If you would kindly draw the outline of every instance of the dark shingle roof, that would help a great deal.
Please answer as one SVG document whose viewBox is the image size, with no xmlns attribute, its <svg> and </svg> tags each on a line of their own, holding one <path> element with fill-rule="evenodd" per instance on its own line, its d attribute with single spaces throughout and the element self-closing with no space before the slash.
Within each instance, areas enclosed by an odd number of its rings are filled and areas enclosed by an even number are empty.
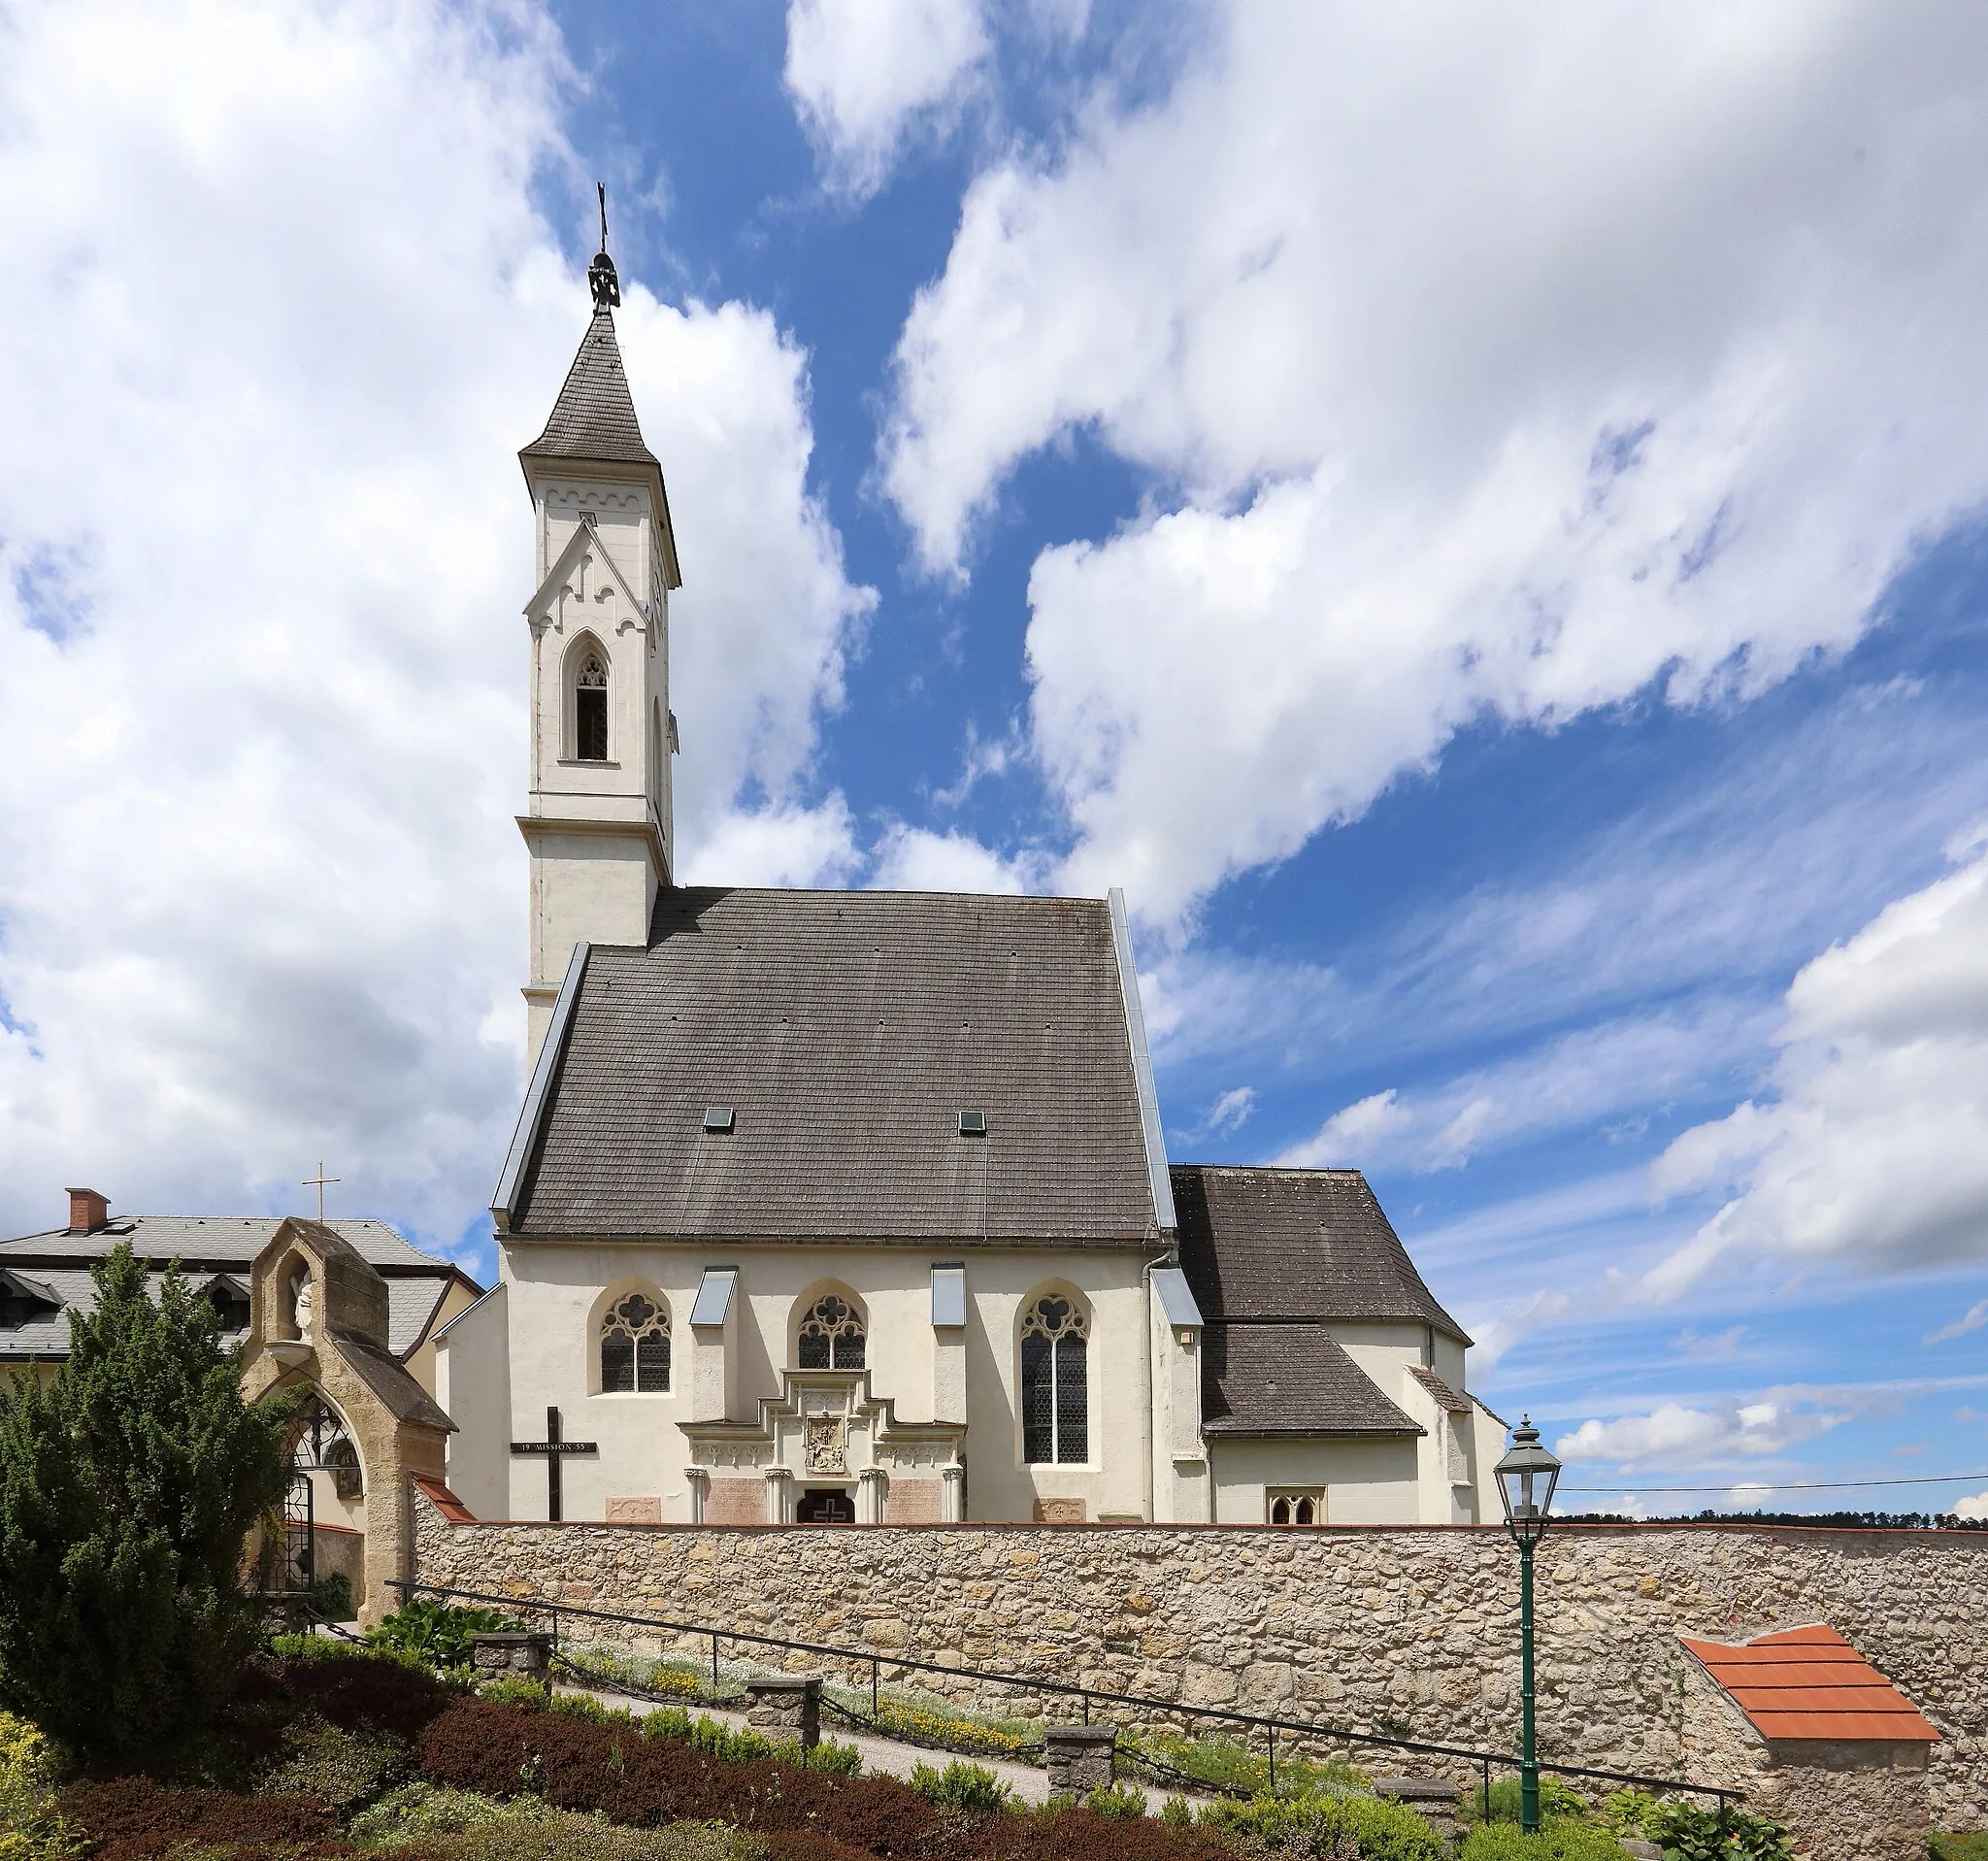
<svg viewBox="0 0 1988 1861">
<path fill-rule="evenodd" d="M 226 1271 L 246 1282 L 247 1271 L 281 1224 L 283 1217 L 139 1216 L 115 1218 L 108 1228 L 83 1236 L 60 1229 L 0 1242 L 0 1268 L 17 1263 L 59 1297 L 62 1309 L 13 1329 L 0 1329 L 0 1361 L 65 1359 L 69 1349 L 68 1310 L 93 1311 L 96 1295 L 88 1267 L 126 1240 L 140 1257 L 160 1268 L 177 1259 L 196 1286 Z M 328 1222 L 365 1260 L 385 1275 L 389 1301 L 389 1346 L 396 1354 L 414 1350 L 453 1279 L 475 1283 L 447 1261 L 415 1248 L 384 1222 L 362 1219 Z"/>
<path fill-rule="evenodd" d="M 649 948 L 595 947 L 577 997 L 565 1049 L 509 1222 L 514 1234 L 1056 1243 L 1139 1246 L 1154 1232 L 1155 1215 L 1109 906 L 1097 900 L 909 893 L 686 888 L 662 895 Z M 734 1108 L 730 1133 L 704 1130 L 707 1106 Z M 985 1137 L 960 1135 L 960 1110 L 986 1113 Z"/>
<path fill-rule="evenodd" d="M 1186 1166 L 1172 1169 L 1181 1263 L 1198 1303 L 1208 1319 L 1402 1321 L 1430 1324 L 1468 1345 L 1468 1337 L 1430 1293 L 1359 1171 Z"/>
<path fill-rule="evenodd" d="M 1207 1326 L 1203 1343 L 1204 1426 L 1211 1434 L 1280 1435 L 1294 1434 L 1419 1435 L 1424 1433 L 1361 1369 L 1322 1325 L 1302 1323 L 1214 1324 Z"/>
<path fill-rule="evenodd" d="M 597 311 L 574 359 L 546 428 L 539 437 L 520 450 L 523 457 L 658 464 L 644 442 L 619 351 L 612 314 Z"/>
</svg>

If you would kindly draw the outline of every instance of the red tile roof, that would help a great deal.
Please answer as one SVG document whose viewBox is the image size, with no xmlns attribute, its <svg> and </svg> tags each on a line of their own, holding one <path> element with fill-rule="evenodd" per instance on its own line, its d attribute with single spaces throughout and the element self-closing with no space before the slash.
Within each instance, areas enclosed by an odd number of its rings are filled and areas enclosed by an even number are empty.
<svg viewBox="0 0 1988 1861">
<path fill-rule="evenodd" d="M 1766 1739 L 1935 1742 L 1942 1736 L 1834 1629 L 1821 1624 L 1762 1636 L 1740 1645 L 1679 1638 L 1740 1707 L 1755 1729 Z"/>
<path fill-rule="evenodd" d="M 441 1479 L 415 1472 L 412 1477 L 414 1484 L 442 1513 L 449 1523 L 463 1523 L 476 1522 L 475 1514 L 459 1500 Z"/>
</svg>

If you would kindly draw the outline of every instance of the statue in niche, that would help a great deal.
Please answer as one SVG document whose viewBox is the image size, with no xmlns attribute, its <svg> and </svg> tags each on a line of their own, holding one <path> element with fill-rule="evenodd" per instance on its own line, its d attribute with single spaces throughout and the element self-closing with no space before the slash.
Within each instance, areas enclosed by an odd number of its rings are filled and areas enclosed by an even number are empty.
<svg viewBox="0 0 1988 1861">
<path fill-rule="evenodd" d="M 315 1280 L 308 1270 L 300 1270 L 291 1286 L 293 1317 L 297 1335 L 301 1339 L 307 1339 L 312 1335 L 315 1310 Z"/>
</svg>

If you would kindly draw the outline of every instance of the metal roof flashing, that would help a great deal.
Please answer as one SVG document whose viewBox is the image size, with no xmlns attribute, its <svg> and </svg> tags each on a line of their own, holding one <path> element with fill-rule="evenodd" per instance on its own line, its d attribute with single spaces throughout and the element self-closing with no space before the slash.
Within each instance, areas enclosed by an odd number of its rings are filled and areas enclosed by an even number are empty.
<svg viewBox="0 0 1988 1861">
<path fill-rule="evenodd" d="M 583 941 L 575 944 L 547 1029 L 490 1209 L 498 1233 L 508 1233 L 527 1162 L 537 1140 L 589 959 L 591 946 Z"/>
<path fill-rule="evenodd" d="M 1176 1229 L 1176 1220 L 1169 1168 L 1142 1007 L 1123 888 L 1113 887 L 1108 891 L 1108 903 L 1128 1035 L 1131 1045 L 1136 1086 L 1157 1227 L 1168 1234 Z"/>
</svg>

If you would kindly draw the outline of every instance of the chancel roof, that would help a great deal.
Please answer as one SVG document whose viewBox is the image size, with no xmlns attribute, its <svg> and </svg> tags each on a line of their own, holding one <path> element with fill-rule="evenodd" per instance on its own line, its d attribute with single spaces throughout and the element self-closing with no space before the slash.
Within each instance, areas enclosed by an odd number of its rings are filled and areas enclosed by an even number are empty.
<svg viewBox="0 0 1988 1861">
<path fill-rule="evenodd" d="M 1356 1171 L 1183 1165 L 1172 1170 L 1181 1266 L 1208 1321 L 1390 1321 L 1428 1324 L 1467 1345 L 1471 1341 L 1427 1288 L 1363 1176 Z"/>
<path fill-rule="evenodd" d="M 520 451 L 520 457 L 658 465 L 643 438 L 621 358 L 611 312 L 597 310 L 577 352 L 543 433 Z"/>
<path fill-rule="evenodd" d="M 1142 1246 L 1156 1235 L 1156 1213 L 1110 913 L 1105 901 L 902 892 L 682 888 L 661 896 L 648 947 L 592 947 L 541 1109 L 527 1104 L 522 1169 L 505 1215 L 511 1233 L 548 1237 L 763 1238 Z M 962 1135 L 962 1112 L 984 1114 L 985 1135 Z M 731 1129 L 706 1129 L 708 1108 L 729 1109 Z"/>
<path fill-rule="evenodd" d="M 1324 1326 L 1314 1323 L 1208 1324 L 1203 1335 L 1203 1425 L 1209 1434 L 1419 1436 L 1425 1432 L 1366 1375 Z"/>
</svg>

